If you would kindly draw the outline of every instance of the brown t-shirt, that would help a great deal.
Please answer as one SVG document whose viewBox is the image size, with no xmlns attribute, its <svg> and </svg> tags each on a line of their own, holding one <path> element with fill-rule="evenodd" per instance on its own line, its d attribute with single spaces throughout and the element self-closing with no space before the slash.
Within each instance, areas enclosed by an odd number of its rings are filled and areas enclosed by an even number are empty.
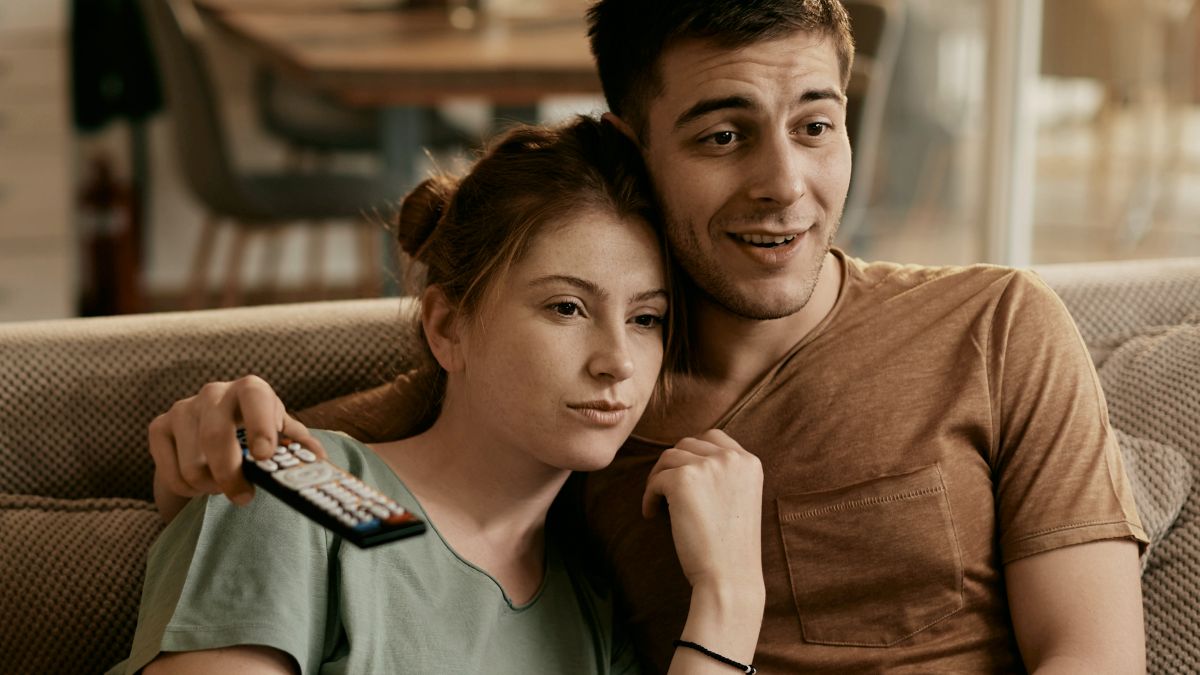
<svg viewBox="0 0 1200 675">
<path fill-rule="evenodd" d="M 1057 297 L 1032 273 L 997 267 L 933 268 L 858 261 L 844 259 L 843 287 L 833 311 L 728 412 L 717 425 L 761 459 L 765 475 L 762 536 L 767 603 L 755 663 L 763 673 L 895 671 L 1016 672 L 1023 671 L 1008 612 L 1002 569 L 1010 561 L 1064 546 L 1109 538 L 1145 540 L 1094 369 L 1075 326 Z M 664 671 L 685 620 L 690 589 L 679 568 L 665 515 L 647 522 L 639 512 L 646 476 L 665 444 L 632 437 L 610 468 L 588 476 L 584 498 L 589 525 L 614 569 L 636 642 L 651 672 Z"/>
</svg>

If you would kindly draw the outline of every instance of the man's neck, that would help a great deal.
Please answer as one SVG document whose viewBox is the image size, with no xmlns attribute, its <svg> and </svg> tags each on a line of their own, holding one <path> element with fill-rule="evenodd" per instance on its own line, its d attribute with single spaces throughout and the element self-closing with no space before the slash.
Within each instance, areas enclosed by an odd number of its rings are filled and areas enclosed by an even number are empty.
<svg viewBox="0 0 1200 675">
<path fill-rule="evenodd" d="M 825 319 L 833 308 L 841 287 L 842 271 L 840 258 L 828 252 L 809 301 L 798 312 L 779 319 L 758 320 L 737 316 L 707 300 L 697 301 L 689 318 L 697 373 L 701 379 L 715 386 L 750 386 L 790 351 Z"/>
<path fill-rule="evenodd" d="M 800 311 L 779 320 L 757 320 L 737 316 L 703 299 L 690 308 L 689 324 L 693 355 L 693 372 L 677 379 L 673 393 L 665 406 L 656 406 L 647 411 L 635 433 L 644 437 L 673 443 L 682 437 L 700 433 L 712 427 L 776 364 L 827 317 L 833 308 L 841 289 L 843 273 L 841 259 L 831 253 L 826 258 L 810 300 Z"/>
</svg>

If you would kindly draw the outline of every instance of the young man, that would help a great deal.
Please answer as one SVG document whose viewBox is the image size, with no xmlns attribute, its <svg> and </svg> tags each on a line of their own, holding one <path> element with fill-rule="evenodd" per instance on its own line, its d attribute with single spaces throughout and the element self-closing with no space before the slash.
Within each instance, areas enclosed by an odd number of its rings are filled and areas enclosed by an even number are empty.
<svg viewBox="0 0 1200 675">
<path fill-rule="evenodd" d="M 851 155 L 845 128 L 845 92 L 853 56 L 848 17 L 838 0 L 675 1 L 601 0 L 590 11 L 593 46 L 614 123 L 641 146 L 658 194 L 674 255 L 688 275 L 689 368 L 666 407 L 650 410 L 612 467 L 587 477 L 585 496 L 589 524 L 612 566 L 638 647 L 653 670 L 664 670 L 687 613 L 688 587 L 672 550 L 668 521 L 642 518 L 639 498 L 651 467 L 675 440 L 716 426 L 760 458 L 765 472 L 762 524 L 766 609 L 754 663 L 764 671 L 1143 672 L 1144 648 L 1136 542 L 1145 542 L 1091 362 L 1063 306 L 1034 275 L 998 267 L 926 268 L 857 261 L 831 247 L 849 183 Z M 249 428 L 279 429 L 285 421 L 281 406 L 260 380 L 215 386 L 174 409 L 151 438 L 162 477 L 155 491 L 236 493 L 246 489 L 229 470 L 217 482 L 196 462 L 195 418 L 216 416 L 219 439 L 240 407 Z M 376 392 L 351 406 L 386 406 L 388 394 Z"/>
</svg>

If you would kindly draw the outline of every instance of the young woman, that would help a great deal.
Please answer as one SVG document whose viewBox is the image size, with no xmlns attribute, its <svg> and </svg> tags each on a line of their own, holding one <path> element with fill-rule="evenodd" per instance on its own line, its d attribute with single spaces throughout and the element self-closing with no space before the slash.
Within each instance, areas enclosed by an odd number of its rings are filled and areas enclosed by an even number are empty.
<svg viewBox="0 0 1200 675">
<path fill-rule="evenodd" d="M 547 530 L 547 514 L 570 473 L 607 466 L 659 386 L 669 301 L 667 266 L 636 153 L 617 132 L 588 117 L 557 129 L 522 127 L 505 134 L 461 181 L 434 177 L 417 187 L 402 204 L 397 229 L 402 248 L 427 269 L 418 322 L 437 370 L 429 392 L 440 403 L 428 429 L 403 440 L 366 447 L 347 436 L 320 431 L 312 435 L 330 458 L 427 520 L 426 535 L 363 551 L 344 544 L 270 496 L 260 496 L 241 509 L 218 497 L 191 500 L 152 548 L 132 656 L 116 672 L 314 672 L 581 673 L 635 672 L 637 664 L 613 622 L 611 602 L 576 550 Z M 643 507 L 649 516 L 666 500 L 680 564 L 693 585 L 692 608 L 682 638 L 717 652 L 753 653 L 763 608 L 759 534 L 762 472 L 757 460 L 721 432 L 713 431 L 664 452 L 647 485 Z M 728 673 L 731 667 L 692 648 L 680 648 L 670 671 Z M 211 462 L 214 475 L 237 470 L 237 457 Z M 155 483 L 160 492 L 172 469 L 160 463 Z M 163 433 L 163 417 L 152 425 L 151 434 Z"/>
</svg>

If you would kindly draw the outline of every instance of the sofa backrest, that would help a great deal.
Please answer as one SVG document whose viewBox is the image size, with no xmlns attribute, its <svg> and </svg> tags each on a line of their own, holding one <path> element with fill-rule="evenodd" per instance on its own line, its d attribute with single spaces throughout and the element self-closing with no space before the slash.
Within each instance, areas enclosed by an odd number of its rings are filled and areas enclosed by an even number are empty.
<svg viewBox="0 0 1200 675">
<path fill-rule="evenodd" d="M 76 499 L 104 497 L 150 499 L 153 466 L 146 437 L 149 422 L 179 398 L 193 394 L 206 382 L 257 373 L 274 386 L 290 409 L 299 409 L 347 393 L 379 385 L 407 367 L 411 332 L 401 316 L 402 301 L 392 298 L 121 317 L 10 324 L 0 324 L 0 478 L 0 493 Z"/>
</svg>

